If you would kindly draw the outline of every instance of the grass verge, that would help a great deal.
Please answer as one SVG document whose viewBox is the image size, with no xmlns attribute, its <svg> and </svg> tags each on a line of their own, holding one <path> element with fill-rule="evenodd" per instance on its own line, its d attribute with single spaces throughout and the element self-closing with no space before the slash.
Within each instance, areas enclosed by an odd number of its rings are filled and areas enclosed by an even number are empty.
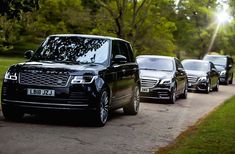
<svg viewBox="0 0 235 154">
<path fill-rule="evenodd" d="M 3 78 L 6 71 L 9 67 L 10 65 L 18 63 L 24 61 L 24 60 L 23 58 L 19 58 L 13 57 L 15 58 L 7 57 L 0 57 L 0 97 L 1 99 L 1 94 L 2 86 Z"/>
<path fill-rule="evenodd" d="M 160 148 L 155 154 L 184 154 L 203 153 L 207 154 L 214 153 L 235 153 L 235 100 L 235 96 L 234 96 L 223 104 L 213 112 L 208 115 L 205 119 L 199 120 L 195 126 L 191 127 L 186 131 L 179 136 L 175 141 L 175 142 L 167 146 L 168 147 Z"/>
</svg>

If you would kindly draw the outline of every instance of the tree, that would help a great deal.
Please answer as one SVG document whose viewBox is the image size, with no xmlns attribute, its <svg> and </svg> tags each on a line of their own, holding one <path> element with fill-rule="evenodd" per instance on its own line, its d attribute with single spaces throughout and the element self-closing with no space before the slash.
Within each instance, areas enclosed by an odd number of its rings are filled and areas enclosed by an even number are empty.
<svg viewBox="0 0 235 154">
<path fill-rule="evenodd" d="M 186 0 L 181 0 L 177 7 L 177 14 L 176 19 L 175 21 L 178 28 L 177 33 L 176 31 L 175 36 L 179 50 L 184 50 L 189 53 L 188 54 L 192 56 L 196 55 L 198 58 L 202 58 L 208 51 L 209 46 L 211 38 L 212 38 L 214 29 L 215 29 L 215 25 L 212 25 L 213 21 L 213 13 L 211 13 L 215 11 L 217 5 L 216 0 L 204 0 L 200 1 L 194 0 L 190 1 L 190 2 Z"/>
<path fill-rule="evenodd" d="M 172 33 L 176 28 L 173 22 L 168 21 L 167 17 L 164 17 L 167 11 L 172 11 L 173 9 L 172 5 L 173 1 L 169 0 L 141 0 L 143 1 L 134 0 L 130 1 L 126 0 L 118 0 L 104 1 L 98 0 L 97 2 L 102 6 L 98 15 L 102 18 L 97 18 L 98 20 L 100 19 L 103 21 L 98 21 L 99 24 L 95 30 L 95 33 L 102 33 L 111 35 L 126 39 L 130 41 L 134 46 L 137 50 L 137 54 L 144 53 L 153 54 L 157 54 L 161 53 L 170 54 L 174 49 L 173 37 Z M 163 6 L 163 2 L 165 2 L 164 5 L 168 6 L 170 10 L 161 11 L 160 6 Z M 161 39 L 163 43 L 161 43 Z"/>
<path fill-rule="evenodd" d="M 22 11 L 23 12 L 32 12 L 34 10 L 39 8 L 38 1 L 39 0 L 0 0 L 0 15 L 5 16 L 11 19 L 14 18 L 20 19 Z"/>
</svg>

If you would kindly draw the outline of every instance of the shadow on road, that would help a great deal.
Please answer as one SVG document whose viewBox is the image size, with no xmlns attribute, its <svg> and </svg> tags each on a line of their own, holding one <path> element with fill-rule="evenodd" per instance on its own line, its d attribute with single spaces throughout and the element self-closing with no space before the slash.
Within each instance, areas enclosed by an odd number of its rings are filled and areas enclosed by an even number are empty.
<svg viewBox="0 0 235 154">
<path fill-rule="evenodd" d="M 50 125 L 61 126 L 80 127 L 97 127 L 94 118 L 94 114 L 92 113 L 61 113 L 58 112 L 54 113 L 45 113 L 33 115 L 27 114 L 25 114 L 24 118 L 20 121 L 17 123 L 32 124 L 41 124 Z M 108 122 L 113 121 L 111 120 L 117 119 L 121 117 L 125 116 L 122 111 L 123 110 L 118 110 L 116 111 L 111 111 L 109 117 Z M 8 121 L 3 118 L 1 114 L 0 115 L 0 122 L 2 121 L 11 123 L 11 121 Z"/>
<path fill-rule="evenodd" d="M 152 99 L 148 99 L 144 98 L 146 99 L 141 99 L 141 103 L 150 103 L 163 104 L 170 105 L 171 103 L 170 104 L 168 100 L 164 100 Z M 172 103 L 172 105 L 173 105 L 173 104 Z"/>
</svg>

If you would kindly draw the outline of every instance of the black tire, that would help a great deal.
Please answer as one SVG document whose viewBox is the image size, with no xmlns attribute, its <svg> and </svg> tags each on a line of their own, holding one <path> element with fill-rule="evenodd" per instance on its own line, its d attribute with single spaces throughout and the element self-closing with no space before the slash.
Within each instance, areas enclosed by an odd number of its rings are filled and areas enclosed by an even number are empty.
<svg viewBox="0 0 235 154">
<path fill-rule="evenodd" d="M 184 90 L 183 94 L 181 94 L 180 98 L 185 99 L 187 99 L 188 88 L 188 84 L 186 84 Z"/>
<path fill-rule="evenodd" d="M 208 84 L 207 82 L 207 87 L 205 91 L 205 93 L 209 94 L 211 90 L 211 83 L 210 80 Z"/>
<path fill-rule="evenodd" d="M 218 80 L 216 85 L 213 90 L 214 91 L 219 91 L 219 80 Z"/>
<path fill-rule="evenodd" d="M 103 127 L 106 123 L 108 119 L 109 107 L 109 97 L 108 93 L 106 89 L 103 89 L 100 94 L 99 102 L 97 104 L 97 109 L 95 113 L 95 118 L 96 126 L 101 127 Z"/>
<path fill-rule="evenodd" d="M 176 100 L 176 87 L 174 87 L 171 93 L 169 101 L 170 104 L 175 104 Z"/>
<path fill-rule="evenodd" d="M 10 107 L 4 106 L 2 106 L 2 112 L 5 119 L 11 121 L 18 121 L 22 120 L 22 119 L 24 115 L 24 113 L 20 111 Z"/>
<path fill-rule="evenodd" d="M 229 85 L 229 79 L 227 79 L 224 83 L 225 85 Z"/>
<path fill-rule="evenodd" d="M 233 84 L 233 73 L 229 82 L 229 84 Z"/>
<path fill-rule="evenodd" d="M 132 97 L 131 102 L 124 106 L 123 109 L 124 113 L 128 115 L 136 115 L 138 113 L 140 104 L 140 95 L 139 88 L 138 86 L 134 86 L 136 87 L 134 88 Z"/>
</svg>

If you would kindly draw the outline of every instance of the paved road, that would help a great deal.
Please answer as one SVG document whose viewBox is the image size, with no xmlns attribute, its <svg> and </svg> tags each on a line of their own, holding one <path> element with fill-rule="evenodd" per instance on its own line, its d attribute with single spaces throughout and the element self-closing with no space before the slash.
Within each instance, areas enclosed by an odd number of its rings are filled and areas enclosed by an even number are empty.
<svg viewBox="0 0 235 154">
<path fill-rule="evenodd" d="M 99 128 L 93 127 L 83 121 L 84 117 L 80 117 L 78 121 L 70 120 L 65 120 L 60 117 L 54 117 L 49 119 L 41 117 L 35 117 L 29 116 L 25 118 L 23 122 L 19 123 L 9 122 L 5 122 L 1 114 L 0 117 L 0 153 L 6 154 L 8 153 L 23 154 L 27 153 L 34 154 L 39 154 L 44 153 L 53 154 L 66 153 L 70 154 L 89 153 L 100 153 L 105 154 L 118 153 L 122 154 L 127 153 L 151 153 L 160 147 L 166 145 L 176 138 L 179 134 L 189 126 L 194 124 L 198 119 L 204 116 L 225 100 L 235 94 L 235 85 L 228 86 L 220 86 L 220 91 L 207 94 L 190 93 L 187 100 L 180 100 L 175 104 L 161 104 L 154 102 L 141 104 L 141 110 L 137 116 L 129 116 L 123 115 L 122 110 L 118 110 L 112 114 L 107 124 L 104 128 Z"/>
</svg>

